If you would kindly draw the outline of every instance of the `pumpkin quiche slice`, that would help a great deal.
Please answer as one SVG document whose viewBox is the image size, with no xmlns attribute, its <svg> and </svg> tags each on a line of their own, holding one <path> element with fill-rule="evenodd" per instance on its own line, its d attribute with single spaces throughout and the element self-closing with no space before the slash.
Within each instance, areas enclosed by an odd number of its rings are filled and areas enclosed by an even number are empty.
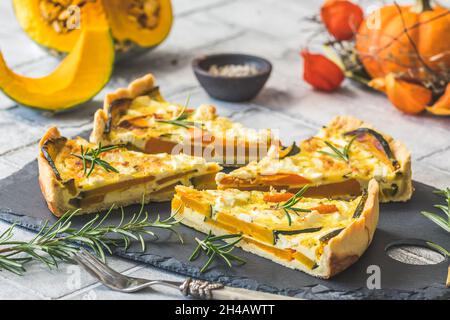
<svg viewBox="0 0 450 320">
<path fill-rule="evenodd" d="M 362 189 L 366 189 L 371 178 L 377 180 L 380 186 L 380 201 L 384 202 L 395 201 L 405 201 L 411 198 L 413 190 L 411 178 L 411 154 L 402 143 L 375 129 L 370 124 L 349 116 L 338 116 L 314 136 L 288 148 L 280 147 L 270 149 L 268 155 L 258 162 L 251 162 L 247 166 L 234 170 L 230 174 L 220 173 L 215 177 L 219 189 L 235 188 L 243 190 L 268 190 L 272 187 L 278 190 L 286 190 L 294 192 L 305 185 L 310 185 L 307 196 L 337 196 L 342 197 L 359 195 Z"/>
<path fill-rule="evenodd" d="M 379 190 L 378 183 L 373 179 L 368 183 L 368 188 L 362 195 L 346 200 L 333 200 L 326 198 L 307 198 L 284 192 L 241 191 L 236 189 L 199 191 L 189 187 L 177 186 L 176 193 L 172 202 L 172 211 L 182 217 L 181 222 L 186 225 L 205 233 L 211 232 L 215 235 L 241 234 L 242 238 L 236 246 L 290 268 L 297 269 L 320 278 L 329 278 L 342 271 L 359 259 L 371 242 L 378 222 L 379 208 L 378 200 Z"/>
<path fill-rule="evenodd" d="M 204 157 L 209 161 L 214 161 L 227 166 L 239 166 L 244 165 L 253 160 L 259 160 L 266 154 L 270 146 L 277 143 L 270 130 L 257 130 L 248 128 L 227 118 L 218 116 L 214 106 L 205 104 L 195 109 L 165 101 L 161 96 L 158 88 L 154 84 L 154 77 L 150 74 L 132 82 L 128 87 L 107 95 L 104 102 L 104 107 L 96 112 L 93 131 L 90 138 L 90 142 L 107 145 L 116 144 L 125 144 L 132 148 L 150 154 L 163 152 L 172 154 L 183 153 L 191 155 Z"/>
<path fill-rule="evenodd" d="M 62 137 L 55 127 L 49 129 L 39 143 L 40 150 L 38 158 L 40 187 L 50 210 L 55 216 L 60 216 L 69 210 L 81 209 L 78 214 L 95 212 L 110 208 L 113 204 L 117 206 L 124 206 L 136 203 L 154 201 L 167 201 L 171 199 L 176 185 L 193 185 L 199 188 L 214 187 L 214 175 L 222 169 L 217 163 L 208 163 L 205 159 L 182 154 L 172 155 L 164 153 L 158 154 L 148 154 L 128 150 L 121 145 L 105 147 L 93 144 L 79 137 L 72 140 Z"/>
</svg>

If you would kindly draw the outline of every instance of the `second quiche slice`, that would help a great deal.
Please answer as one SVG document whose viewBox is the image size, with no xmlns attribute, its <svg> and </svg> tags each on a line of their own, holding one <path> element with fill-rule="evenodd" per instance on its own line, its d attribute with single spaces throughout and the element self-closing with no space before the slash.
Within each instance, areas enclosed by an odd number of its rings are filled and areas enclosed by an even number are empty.
<svg viewBox="0 0 450 320">
<path fill-rule="evenodd" d="M 210 161 L 214 161 L 224 165 L 233 166 L 240 166 L 261 158 L 266 154 L 271 144 L 277 144 L 270 130 L 257 130 L 248 128 L 227 118 L 218 116 L 214 106 L 206 104 L 202 105 L 195 109 L 165 101 L 161 96 L 153 76 L 149 74 L 132 82 L 127 88 L 123 88 L 107 95 L 104 102 L 104 107 L 96 112 L 94 120 L 94 127 L 89 141 L 96 143 L 101 143 L 105 145 L 116 144 L 126 144 L 130 147 L 143 152 L 152 154 L 164 152 L 174 154 L 182 152 L 190 155 L 203 157 Z"/>
<path fill-rule="evenodd" d="M 172 204 L 172 211 L 181 217 L 181 223 L 205 233 L 211 233 L 218 236 L 231 234 L 242 235 L 242 239 L 236 245 L 246 250 L 290 268 L 301 270 L 316 277 L 329 278 L 342 271 L 358 260 L 370 244 L 377 226 L 379 212 L 378 201 L 379 189 L 376 180 L 371 180 L 364 194 L 348 200 L 338 200 L 311 198 L 304 198 L 297 195 L 287 193 L 252 191 L 241 191 L 236 189 L 199 191 L 188 187 L 178 186 Z"/>
<path fill-rule="evenodd" d="M 413 190 L 411 178 L 411 154 L 402 143 L 376 130 L 370 124 L 349 116 L 338 116 L 325 126 L 314 136 L 300 143 L 298 147 L 294 145 L 289 148 L 272 148 L 266 157 L 258 162 L 253 162 L 244 167 L 236 169 L 229 174 L 218 173 L 216 180 L 219 189 L 236 188 L 242 190 L 268 190 L 273 187 L 278 190 L 288 190 L 294 192 L 305 185 L 310 185 L 307 196 L 354 196 L 360 194 L 363 189 L 367 188 L 368 184 L 371 179 L 377 180 L 380 186 L 380 202 L 399 201 L 405 201 L 410 199 Z"/>
<path fill-rule="evenodd" d="M 70 210 L 78 210 L 77 215 L 109 209 L 112 205 L 123 206 L 142 202 L 144 196 L 144 201 L 170 201 L 176 185 L 193 185 L 200 189 L 214 186 L 214 175 L 222 169 L 217 163 L 208 163 L 205 159 L 182 154 L 172 155 L 164 153 L 158 154 L 147 154 L 128 150 L 122 146 L 101 146 L 93 144 L 79 137 L 72 140 L 62 137 L 56 128 L 50 128 L 39 143 L 40 151 L 38 156 L 39 174 L 39 182 L 42 192 L 50 210 L 55 216 L 60 216 Z"/>
</svg>

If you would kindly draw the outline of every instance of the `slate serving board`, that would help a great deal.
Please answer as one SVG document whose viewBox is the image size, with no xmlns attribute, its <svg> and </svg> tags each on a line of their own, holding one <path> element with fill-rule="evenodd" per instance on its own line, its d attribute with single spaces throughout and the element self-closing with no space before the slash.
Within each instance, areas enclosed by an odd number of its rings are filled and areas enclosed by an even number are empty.
<svg viewBox="0 0 450 320">
<path fill-rule="evenodd" d="M 127 252 L 116 250 L 115 255 L 145 263 L 156 267 L 188 276 L 214 281 L 219 281 L 228 285 L 311 299 L 450 299 L 450 290 L 445 287 L 448 264 L 447 260 L 435 265 L 409 265 L 394 260 L 387 256 L 385 249 L 391 242 L 402 239 L 417 238 L 432 241 L 449 249 L 450 241 L 447 233 L 421 215 L 420 210 L 433 210 L 433 204 L 441 202 L 442 198 L 432 193 L 435 188 L 416 182 L 414 197 L 408 203 L 398 203 L 382 204 L 379 225 L 371 245 L 359 261 L 343 272 L 330 280 L 317 279 L 301 272 L 289 269 L 252 254 L 236 249 L 234 251 L 248 262 L 244 265 L 230 269 L 220 263 L 215 264 L 208 272 L 202 274 L 198 271 L 206 260 L 202 259 L 194 262 L 188 262 L 188 258 L 196 246 L 195 237 L 204 238 L 202 234 L 184 226 L 178 227 L 186 243 L 180 244 L 175 236 L 163 233 L 158 241 L 150 242 L 145 253 L 140 251 L 138 245 L 133 245 Z M 35 160 L 13 175 L 0 181 L 0 219 L 9 222 L 16 222 L 19 226 L 37 231 L 45 220 L 56 221 L 47 208 L 38 185 L 37 164 Z M 366 285 L 368 277 L 367 268 L 371 265 L 378 265 L 381 271 L 381 289 L 369 290 Z M 169 203 L 158 204 L 146 205 L 151 217 L 159 213 L 162 218 L 169 216 Z M 74 227 L 80 226 L 93 216 L 74 217 Z M 119 213 L 114 213 L 108 218 L 107 223 L 118 223 Z M 126 213 L 137 212 L 137 206 L 125 208 Z"/>
</svg>

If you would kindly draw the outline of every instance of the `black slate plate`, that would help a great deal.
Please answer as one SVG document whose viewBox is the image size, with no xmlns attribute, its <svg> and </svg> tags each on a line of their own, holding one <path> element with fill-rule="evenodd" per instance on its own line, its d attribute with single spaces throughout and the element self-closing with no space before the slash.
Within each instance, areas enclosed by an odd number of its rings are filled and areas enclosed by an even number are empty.
<svg viewBox="0 0 450 320">
<path fill-rule="evenodd" d="M 449 249 L 450 245 L 448 234 L 419 214 L 421 210 L 433 210 L 433 204 L 441 202 L 442 198 L 432 194 L 433 188 L 415 181 L 416 190 L 412 199 L 406 203 L 393 203 L 381 205 L 380 221 L 373 242 L 361 259 L 345 271 L 330 280 L 320 280 L 300 272 L 286 268 L 260 257 L 236 249 L 235 252 L 247 260 L 245 265 L 230 269 L 218 263 L 210 271 L 200 275 L 199 270 L 205 261 L 187 262 L 195 246 L 194 237 L 205 237 L 201 234 L 184 226 L 179 227 L 185 241 L 184 245 L 180 244 L 174 236 L 163 236 L 157 241 L 149 244 L 146 252 L 140 252 L 138 245 L 133 246 L 126 252 L 116 249 L 116 255 L 148 264 L 163 269 L 185 275 L 203 279 L 222 282 L 228 285 L 300 297 L 316 299 L 390 299 L 450 299 L 450 290 L 445 288 L 445 280 L 447 273 L 448 261 L 433 265 L 420 266 L 403 264 L 388 257 L 385 252 L 385 247 L 395 240 L 411 238 L 430 240 Z M 0 219 L 9 222 L 15 222 L 26 229 L 37 230 L 44 220 L 56 221 L 47 208 L 39 189 L 37 175 L 37 162 L 34 161 L 15 174 L 0 181 Z M 372 265 L 380 266 L 381 273 L 381 289 L 369 290 L 366 285 L 368 277 L 367 268 Z M 169 203 L 147 205 L 147 209 L 154 217 L 158 212 L 163 218 L 169 215 Z M 74 218 L 74 226 L 80 226 L 93 216 L 83 216 Z M 119 214 L 111 214 L 107 223 L 118 223 Z M 136 212 L 137 208 L 128 207 L 126 213 Z"/>
</svg>

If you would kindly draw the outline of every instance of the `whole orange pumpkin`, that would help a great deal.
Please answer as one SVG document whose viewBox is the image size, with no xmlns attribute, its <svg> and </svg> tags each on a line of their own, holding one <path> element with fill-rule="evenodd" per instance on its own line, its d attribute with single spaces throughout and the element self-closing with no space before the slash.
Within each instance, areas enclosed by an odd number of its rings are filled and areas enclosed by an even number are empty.
<svg viewBox="0 0 450 320">
<path fill-rule="evenodd" d="M 440 6 L 431 7 L 429 0 L 419 0 L 415 6 L 408 6 L 388 5 L 376 10 L 368 16 L 360 26 L 356 39 L 356 48 L 358 55 L 369 75 L 373 78 L 383 77 L 392 72 L 400 76 L 417 80 L 429 79 L 429 74 L 440 75 L 448 74 L 450 70 L 450 10 Z"/>
</svg>

